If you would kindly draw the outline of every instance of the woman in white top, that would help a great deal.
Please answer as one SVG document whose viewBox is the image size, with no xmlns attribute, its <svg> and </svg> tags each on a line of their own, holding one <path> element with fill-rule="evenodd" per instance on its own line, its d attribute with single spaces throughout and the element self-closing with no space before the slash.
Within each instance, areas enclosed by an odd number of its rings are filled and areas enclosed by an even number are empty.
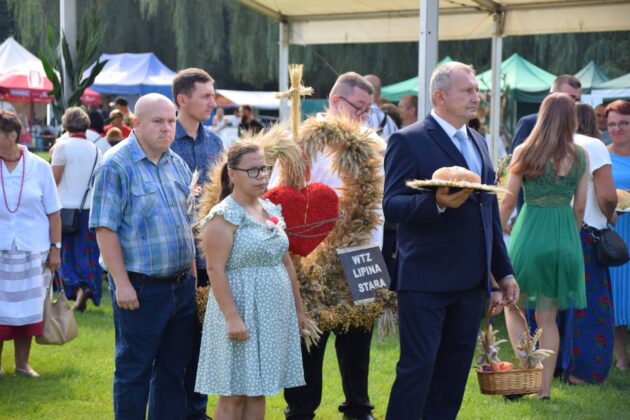
<svg viewBox="0 0 630 420">
<path fill-rule="evenodd" d="M 564 331 L 572 335 L 564 340 L 563 354 L 570 354 L 570 362 L 565 376 L 570 383 L 587 383 L 598 384 L 604 381 L 612 365 L 614 339 L 613 334 L 614 327 L 612 301 L 610 293 L 610 279 L 608 267 L 601 264 L 597 259 L 594 240 L 598 235 L 600 230 L 606 228 L 609 222 L 613 222 L 617 200 L 610 156 L 606 147 L 598 138 L 596 118 L 595 112 L 589 105 L 577 103 L 578 133 L 574 137 L 574 143 L 584 148 L 589 156 L 589 178 L 583 227 L 580 233 L 585 265 L 585 278 L 587 307 L 574 313 L 568 320 L 571 328 Z"/>
<path fill-rule="evenodd" d="M 84 312 L 87 301 L 90 297 L 95 305 L 99 306 L 102 289 L 102 272 L 98 263 L 99 253 L 95 233 L 88 228 L 89 211 L 91 202 L 91 178 L 100 158 L 100 153 L 97 147 L 86 138 L 86 131 L 90 123 L 87 113 L 78 107 L 72 107 L 67 109 L 62 118 L 62 124 L 67 133 L 67 139 L 57 143 L 52 159 L 52 168 L 63 208 L 68 209 L 81 209 L 77 229 L 72 233 L 64 233 L 62 238 L 63 242 L 60 273 L 64 283 L 66 295 L 70 299 L 76 299 L 74 309 Z"/>
<path fill-rule="evenodd" d="M 40 376 L 28 363 L 32 338 L 43 333 L 43 304 L 50 276 L 44 275 L 45 267 L 55 271 L 60 264 L 61 226 L 59 211 L 61 207 L 50 167 L 48 163 L 18 144 L 22 130 L 19 119 L 13 112 L 2 110 L 0 114 L 0 182 L 1 186 L 0 211 L 0 362 L 3 341 L 14 340 L 16 373 L 30 377 Z M 0 376 L 5 375 L 0 365 Z"/>
</svg>

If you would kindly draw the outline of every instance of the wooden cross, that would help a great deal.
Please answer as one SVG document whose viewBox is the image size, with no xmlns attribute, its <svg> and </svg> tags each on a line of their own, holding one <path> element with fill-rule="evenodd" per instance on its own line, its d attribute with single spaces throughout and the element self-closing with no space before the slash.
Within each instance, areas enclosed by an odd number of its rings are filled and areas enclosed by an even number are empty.
<svg viewBox="0 0 630 420">
<path fill-rule="evenodd" d="M 280 99 L 289 99 L 291 102 L 291 130 L 295 141 L 298 141 L 298 133 L 301 117 L 300 111 L 301 97 L 308 95 L 312 95 L 314 91 L 312 87 L 306 87 L 302 84 L 303 64 L 293 64 L 289 66 L 289 72 L 291 85 L 288 91 L 276 93 L 276 97 Z"/>
</svg>

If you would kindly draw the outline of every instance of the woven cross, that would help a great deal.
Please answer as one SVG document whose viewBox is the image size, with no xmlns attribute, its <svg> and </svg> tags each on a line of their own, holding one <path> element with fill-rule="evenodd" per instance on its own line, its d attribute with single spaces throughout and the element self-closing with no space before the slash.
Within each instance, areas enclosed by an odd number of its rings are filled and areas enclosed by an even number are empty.
<svg viewBox="0 0 630 420">
<path fill-rule="evenodd" d="M 300 122 L 301 118 L 300 109 L 300 98 L 308 95 L 309 96 L 313 94 L 314 90 L 310 87 L 306 87 L 302 84 L 303 64 L 293 64 L 289 66 L 289 73 L 291 84 L 290 88 L 286 91 L 276 93 L 276 97 L 280 99 L 289 99 L 291 102 L 291 130 L 295 141 L 297 141 Z"/>
</svg>

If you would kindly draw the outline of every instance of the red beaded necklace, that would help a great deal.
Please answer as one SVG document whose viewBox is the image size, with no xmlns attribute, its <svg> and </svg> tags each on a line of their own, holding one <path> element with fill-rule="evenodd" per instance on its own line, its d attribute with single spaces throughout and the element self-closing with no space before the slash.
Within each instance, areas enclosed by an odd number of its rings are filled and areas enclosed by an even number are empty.
<svg viewBox="0 0 630 420">
<path fill-rule="evenodd" d="M 9 208 L 4 184 L 3 171 L 0 166 L 0 180 L 2 187 L 5 206 L 8 212 L 13 214 L 17 212 L 21 203 L 23 189 L 25 177 L 25 160 L 22 163 L 22 176 L 17 206 L 13 210 Z M 6 162 L 18 162 L 22 158 L 24 153 L 22 148 L 20 148 L 20 153 L 18 158 L 14 160 L 7 159 L 2 157 L 0 159 Z"/>
</svg>

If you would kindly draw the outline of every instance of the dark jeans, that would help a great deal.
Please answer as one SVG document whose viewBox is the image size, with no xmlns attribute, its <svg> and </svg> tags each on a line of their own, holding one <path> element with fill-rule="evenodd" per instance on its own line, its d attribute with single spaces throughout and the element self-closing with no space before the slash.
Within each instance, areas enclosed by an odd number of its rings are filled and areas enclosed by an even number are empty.
<svg viewBox="0 0 630 420">
<path fill-rule="evenodd" d="M 158 283 L 147 281 L 131 281 L 137 293 L 140 306 L 137 310 L 123 310 L 117 306 L 115 298 L 115 284 L 108 274 L 115 326 L 115 366 L 113 386 L 114 414 L 117 420 L 128 420 L 145 419 L 148 401 L 148 419 L 163 419 L 167 420 L 186 419 L 186 397 L 184 387 L 185 370 L 190 358 L 195 314 L 194 279 L 190 276 L 180 283 Z"/>
<path fill-rule="evenodd" d="M 202 332 L 202 324 L 195 315 L 192 352 L 190 362 L 186 369 L 185 387 L 187 398 L 187 405 L 188 409 L 187 416 L 190 419 L 195 419 L 201 417 L 206 414 L 208 397 L 207 395 L 194 392 L 197 372 Z M 197 287 L 206 287 L 209 283 L 206 268 L 202 268 L 197 270 Z"/>
<path fill-rule="evenodd" d="M 374 407 L 370 402 L 368 394 L 368 381 L 370 350 L 372 330 L 368 330 L 352 328 L 347 332 L 336 332 L 335 347 L 346 401 L 339 407 L 339 411 L 350 417 L 357 417 L 369 414 Z M 312 347 L 309 354 L 302 342 L 302 355 L 306 386 L 285 389 L 284 396 L 288 406 L 285 410 L 286 419 L 295 420 L 310 420 L 314 418 L 316 410 L 321 403 L 322 389 L 322 372 L 325 349 L 330 332 L 325 332 L 322 336 L 318 346 Z"/>
</svg>

